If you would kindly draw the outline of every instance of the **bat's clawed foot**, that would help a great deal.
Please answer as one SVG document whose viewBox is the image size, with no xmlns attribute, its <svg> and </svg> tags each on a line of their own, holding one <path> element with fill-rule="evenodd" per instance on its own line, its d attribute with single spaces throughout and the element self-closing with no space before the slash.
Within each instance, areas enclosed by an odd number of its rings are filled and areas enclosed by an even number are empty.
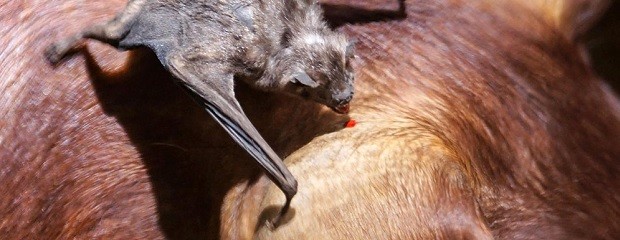
<svg viewBox="0 0 620 240">
<path fill-rule="evenodd" d="M 280 212 L 274 219 L 266 221 L 265 226 L 269 229 L 273 231 L 274 230 L 283 224 L 287 222 L 288 218 L 286 218 L 287 213 Z"/>
<path fill-rule="evenodd" d="M 44 54 L 47 60 L 52 64 L 57 64 L 67 52 L 63 51 L 57 43 L 53 43 L 46 48 Z"/>
<path fill-rule="evenodd" d="M 72 39 L 66 39 L 68 40 L 59 41 L 51 44 L 45 49 L 44 54 L 45 58 L 53 65 L 57 64 L 74 48 L 76 44 L 75 43 L 76 41 Z"/>
<path fill-rule="evenodd" d="M 278 214 L 271 220 L 267 220 L 266 223 L 266 227 L 271 230 L 274 230 L 284 223 L 290 220 L 290 216 L 286 216 L 289 212 L 291 204 L 292 199 L 296 192 L 295 190 L 295 193 L 291 194 L 286 194 L 286 200 L 285 204 L 280 210 Z"/>
</svg>

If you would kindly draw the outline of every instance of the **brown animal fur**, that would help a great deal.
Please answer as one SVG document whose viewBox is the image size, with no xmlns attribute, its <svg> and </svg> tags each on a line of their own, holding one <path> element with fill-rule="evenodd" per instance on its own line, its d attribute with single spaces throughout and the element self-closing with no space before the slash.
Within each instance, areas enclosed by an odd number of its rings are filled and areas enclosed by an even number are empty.
<svg viewBox="0 0 620 240">
<path fill-rule="evenodd" d="M 611 189 L 618 189 L 620 128 L 616 100 L 583 62 L 576 45 L 567 38 L 576 35 L 560 18 L 545 15 L 549 9 L 518 5 L 513 2 L 488 2 L 473 4 L 440 1 L 435 3 L 413 3 L 408 6 L 408 17 L 406 21 L 344 27 L 350 35 L 359 36 L 361 57 L 358 89 L 379 89 L 374 92 L 363 91 L 354 105 L 353 118 L 361 122 L 358 128 L 341 131 L 317 139 L 288 158 L 292 171 L 307 188 L 301 187 L 299 198 L 292 206 L 297 211 L 290 223 L 273 233 L 262 227 L 258 235 L 270 240 L 298 237 L 352 239 L 368 236 L 397 239 L 420 238 L 485 238 L 520 239 L 613 238 L 620 235 L 620 196 Z M 271 189 L 259 211 L 281 200 Z"/>
<path fill-rule="evenodd" d="M 75 57 L 54 70 L 46 64 L 41 51 L 51 40 L 83 28 L 80 24 L 104 21 L 125 5 L 121 0 L 98 2 L 72 0 L 59 5 L 54 1 L 9 1 L 1 5 L 0 20 L 0 76 L 0 188 L 6 192 L 0 200 L 0 235 L 3 239 L 46 238 L 97 238 L 114 239 L 209 238 L 242 239 L 254 237 L 270 239 L 312 238 L 358 239 L 401 238 L 532 239 L 598 238 L 612 239 L 620 235 L 619 157 L 620 153 L 620 103 L 588 68 L 571 38 L 577 31 L 563 16 L 576 15 L 568 10 L 534 4 L 523 6 L 516 1 L 407 1 L 407 18 L 357 25 L 346 25 L 341 28 L 358 41 L 357 81 L 351 116 L 360 123 L 355 128 L 340 130 L 343 119 L 322 107 L 288 98 L 260 93 L 241 85 L 237 95 L 248 116 L 280 155 L 292 154 L 285 160 L 301 184 L 286 224 L 272 232 L 263 226 L 264 220 L 279 209 L 281 194 L 220 128 L 185 96 L 148 51 L 121 53 L 97 43 L 88 43 L 84 57 Z M 390 9 L 393 4 L 369 0 L 352 11 L 369 8 Z M 336 6 L 347 6 L 347 2 L 329 1 Z M 105 70 L 98 66 L 115 66 Z"/>
</svg>

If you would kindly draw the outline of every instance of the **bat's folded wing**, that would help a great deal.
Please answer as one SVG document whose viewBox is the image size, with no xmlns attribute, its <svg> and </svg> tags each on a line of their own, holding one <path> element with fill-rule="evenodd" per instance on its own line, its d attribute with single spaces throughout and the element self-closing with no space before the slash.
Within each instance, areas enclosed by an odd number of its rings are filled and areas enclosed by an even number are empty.
<svg viewBox="0 0 620 240">
<path fill-rule="evenodd" d="M 259 163 L 278 187 L 283 190 L 287 198 L 286 209 L 290 203 L 290 199 L 296 194 L 297 188 L 297 182 L 278 156 L 266 142 L 252 124 L 242 110 L 238 102 L 234 96 L 233 74 L 225 72 L 222 66 L 217 63 L 212 64 L 195 59 L 189 61 L 181 56 L 171 56 L 168 60 L 166 64 L 170 71 L 181 83 L 188 92 L 197 102 L 205 107 L 207 111 L 231 136 L 240 145 Z"/>
</svg>

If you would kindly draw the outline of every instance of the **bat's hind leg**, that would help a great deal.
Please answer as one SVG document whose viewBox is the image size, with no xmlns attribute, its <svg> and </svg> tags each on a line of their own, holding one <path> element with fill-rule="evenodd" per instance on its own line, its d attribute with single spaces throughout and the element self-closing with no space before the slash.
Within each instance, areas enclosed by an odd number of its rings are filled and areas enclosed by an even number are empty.
<svg viewBox="0 0 620 240">
<path fill-rule="evenodd" d="M 94 39 L 107 43 L 113 46 L 117 47 L 118 43 L 128 32 L 135 21 L 142 8 L 142 7 L 147 0 L 132 0 L 127 4 L 126 8 L 113 19 L 103 24 L 94 25 L 86 28 L 82 31 L 72 36 L 54 43 L 47 47 L 45 51 L 45 56 L 50 62 L 54 64 L 58 62 L 83 39 L 87 38 Z"/>
</svg>

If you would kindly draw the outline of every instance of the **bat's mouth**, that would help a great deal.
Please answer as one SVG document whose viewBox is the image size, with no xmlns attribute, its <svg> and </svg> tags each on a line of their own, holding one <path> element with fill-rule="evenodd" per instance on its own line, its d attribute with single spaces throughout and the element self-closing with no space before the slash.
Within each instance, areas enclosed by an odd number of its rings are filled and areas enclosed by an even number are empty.
<svg viewBox="0 0 620 240">
<path fill-rule="evenodd" d="M 341 114 L 345 114 L 349 113 L 350 107 L 349 103 L 348 103 L 337 106 L 333 107 L 332 106 L 332 110 L 336 112 Z"/>
</svg>

